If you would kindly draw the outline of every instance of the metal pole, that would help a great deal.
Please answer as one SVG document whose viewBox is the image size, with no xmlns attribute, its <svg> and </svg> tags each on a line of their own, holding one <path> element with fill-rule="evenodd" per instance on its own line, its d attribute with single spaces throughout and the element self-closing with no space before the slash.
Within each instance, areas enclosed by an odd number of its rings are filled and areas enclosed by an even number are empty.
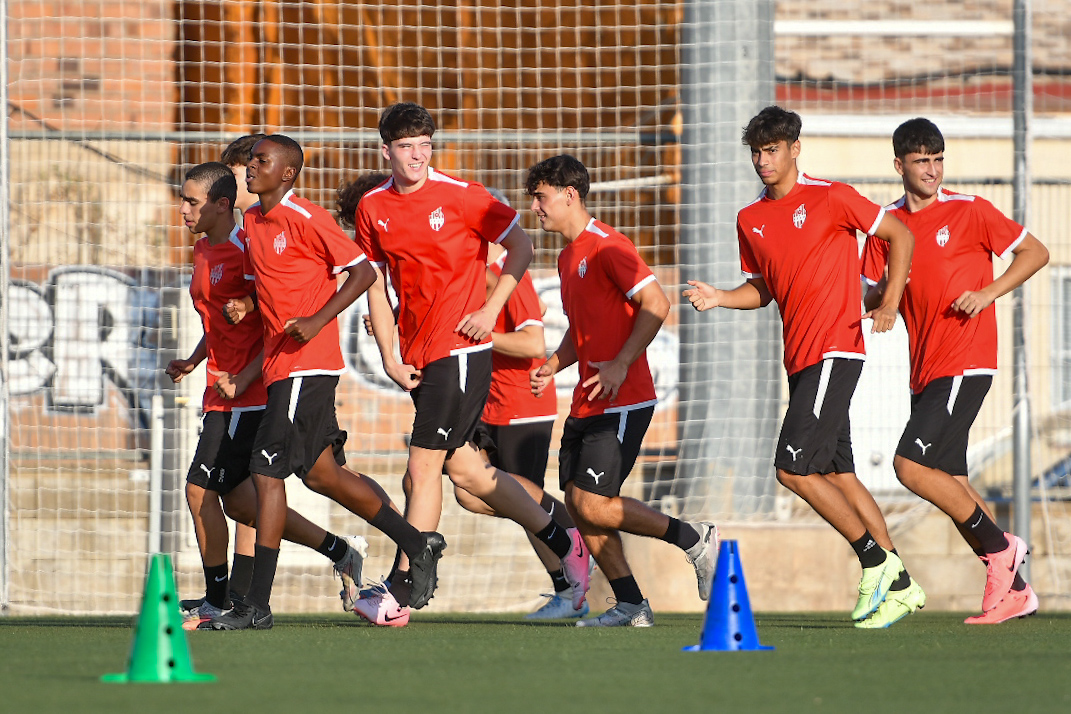
<svg viewBox="0 0 1071 714">
<path fill-rule="evenodd" d="M 1030 543 L 1032 465 L 1030 449 L 1031 439 L 1030 400 L 1026 358 L 1028 288 L 1024 284 L 1013 292 L 1013 424 L 1014 494 L 1013 527 L 1016 533 Z M 1014 174 L 1013 179 L 1014 205 L 1014 220 L 1024 226 L 1028 224 L 1030 203 L 1030 121 L 1032 112 L 1031 31 L 1031 0 L 1015 0 L 1013 10 L 1014 30 L 1013 43 L 1013 99 Z M 1024 578 L 1029 578 L 1029 562 L 1020 568 Z"/>
<path fill-rule="evenodd" d="M 149 502 L 148 551 L 150 555 L 162 552 L 162 534 L 161 530 L 163 494 L 164 424 L 165 415 L 163 395 L 154 393 L 151 401 L 150 424 L 151 443 L 150 462 Z"/>
<path fill-rule="evenodd" d="M 748 160 L 748 150 L 741 142 L 742 129 L 757 112 L 774 101 L 773 38 L 773 0 L 692 0 L 685 4 L 681 57 L 682 166 L 679 257 L 681 283 L 693 278 L 721 287 L 735 287 L 742 282 L 735 226 L 737 212 L 757 196 L 762 188 Z M 756 311 L 717 310 L 696 314 L 686 302 L 680 308 L 680 368 L 678 418 L 679 447 L 674 496 L 684 500 L 683 513 L 742 517 L 772 511 L 775 485 L 772 463 L 780 404 L 780 339 L 778 313 L 773 307 Z"/>
<path fill-rule="evenodd" d="M 9 468 L 10 450 L 9 427 L 9 336 L 7 327 L 9 322 L 10 246 L 10 155 L 8 117 L 8 58 L 7 25 L 8 5 L 7 0 L 0 0 L 0 105 L 3 109 L 3 116 L 0 120 L 0 613 L 7 611 L 9 599 L 9 532 Z"/>
</svg>

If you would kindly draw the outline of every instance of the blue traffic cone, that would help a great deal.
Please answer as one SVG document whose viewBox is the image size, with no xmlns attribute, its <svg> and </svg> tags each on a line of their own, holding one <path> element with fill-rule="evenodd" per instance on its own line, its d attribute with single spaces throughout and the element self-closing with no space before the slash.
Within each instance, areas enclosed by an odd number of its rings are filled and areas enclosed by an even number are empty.
<svg viewBox="0 0 1071 714">
<path fill-rule="evenodd" d="M 155 554 L 151 557 L 143 595 L 142 605 L 126 672 L 102 675 L 101 681 L 114 683 L 143 682 L 165 683 L 172 682 L 209 682 L 217 680 L 214 675 L 195 672 L 182 625 L 182 621 L 170 557 L 166 554 Z"/>
<path fill-rule="evenodd" d="M 770 650 L 775 648 L 760 644 L 757 633 L 741 565 L 736 540 L 721 541 L 713 586 L 699 645 L 687 647 L 683 651 L 725 651 Z"/>
</svg>

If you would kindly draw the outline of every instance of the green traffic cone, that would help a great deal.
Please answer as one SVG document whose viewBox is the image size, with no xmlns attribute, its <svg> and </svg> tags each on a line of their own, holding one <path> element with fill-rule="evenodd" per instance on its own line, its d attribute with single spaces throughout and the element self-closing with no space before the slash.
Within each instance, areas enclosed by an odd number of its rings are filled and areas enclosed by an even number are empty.
<svg viewBox="0 0 1071 714">
<path fill-rule="evenodd" d="M 194 672 L 182 622 L 170 557 L 166 554 L 154 554 L 151 558 L 138 622 L 126 672 L 102 675 L 101 682 L 198 682 L 217 681 L 214 675 Z"/>
</svg>

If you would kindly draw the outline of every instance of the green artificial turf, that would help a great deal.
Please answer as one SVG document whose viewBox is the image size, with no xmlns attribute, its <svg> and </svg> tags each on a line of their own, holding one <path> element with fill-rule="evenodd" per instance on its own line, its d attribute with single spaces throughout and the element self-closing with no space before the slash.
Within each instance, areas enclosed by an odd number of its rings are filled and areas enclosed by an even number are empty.
<svg viewBox="0 0 1071 714">
<path fill-rule="evenodd" d="M 260 632 L 193 632 L 188 637 L 196 670 L 217 675 L 218 682 L 203 684 L 108 684 L 98 681 L 101 674 L 123 671 L 133 634 L 130 620 L 110 618 L 0 618 L 0 712 L 241 712 L 257 714 L 335 712 L 591 712 L 679 714 L 686 712 L 900 712 L 1071 712 L 1071 614 L 1044 614 L 994 627 L 963 626 L 963 614 L 919 612 L 885 631 L 856 631 L 842 614 L 760 614 L 757 618 L 760 639 L 776 651 L 685 653 L 680 648 L 698 642 L 702 616 L 656 613 L 657 627 L 646 629 L 581 630 L 559 623 L 530 623 L 514 615 L 437 616 L 420 612 L 406 629 L 372 628 L 344 615 L 277 616 L 275 630 Z"/>
</svg>

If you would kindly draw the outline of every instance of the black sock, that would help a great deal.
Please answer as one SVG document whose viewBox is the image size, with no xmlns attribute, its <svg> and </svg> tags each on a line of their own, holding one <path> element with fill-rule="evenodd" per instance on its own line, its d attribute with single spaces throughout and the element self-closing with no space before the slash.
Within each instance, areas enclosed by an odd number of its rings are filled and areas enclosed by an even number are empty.
<svg viewBox="0 0 1071 714">
<path fill-rule="evenodd" d="M 641 604 L 644 598 L 632 574 L 621 578 L 610 580 L 609 584 L 617 601 L 636 605 Z"/>
<path fill-rule="evenodd" d="M 402 555 L 402 551 L 400 548 L 396 548 L 396 553 L 394 561 L 389 571 L 387 576 L 384 580 L 388 587 L 395 577 L 398 571 Z"/>
<path fill-rule="evenodd" d="M 248 592 L 252 581 L 253 571 L 254 557 L 235 553 L 234 555 L 229 584 L 230 590 L 233 594 L 240 598 L 244 598 Z"/>
<path fill-rule="evenodd" d="M 965 522 L 960 524 L 976 538 L 985 553 L 995 553 L 1005 550 L 1008 546 L 1008 541 L 1003 531 L 982 511 L 981 507 L 976 505 L 975 510 Z"/>
<path fill-rule="evenodd" d="M 547 545 L 555 554 L 558 558 L 564 558 L 569 552 L 572 546 L 572 541 L 565 528 L 561 526 L 551 519 L 550 523 L 543 529 L 534 534 L 536 538 Z"/>
<path fill-rule="evenodd" d="M 411 600 L 412 584 L 409 571 L 397 570 L 392 577 L 390 585 L 388 589 L 395 598 L 400 606 L 404 607 L 408 606 Z"/>
<path fill-rule="evenodd" d="M 266 611 L 270 610 L 269 604 L 273 583 L 277 568 L 279 553 L 279 549 L 271 548 L 257 544 L 255 548 L 255 560 L 252 579 L 248 592 L 244 599 L 245 603 L 255 606 L 258 610 Z"/>
<path fill-rule="evenodd" d="M 315 549 L 323 555 L 331 559 L 333 563 L 338 563 L 344 558 L 348 551 L 348 545 L 345 540 L 327 531 L 324 541 Z"/>
<path fill-rule="evenodd" d="M 416 557 L 424 547 L 424 539 L 420 532 L 406 521 L 403 516 L 392 509 L 389 504 L 385 503 L 373 518 L 369 520 L 369 524 L 381 531 L 394 541 L 409 557 Z"/>
<path fill-rule="evenodd" d="M 686 551 L 699 542 L 700 534 L 690 524 L 683 522 L 676 518 L 670 517 L 668 526 L 666 532 L 660 539 L 674 545 Z"/>
<path fill-rule="evenodd" d="M 570 584 L 565 577 L 563 570 L 559 569 L 548 573 L 552 581 L 554 590 L 557 594 L 566 591 L 571 587 Z"/>
<path fill-rule="evenodd" d="M 205 598 L 208 603 L 218 608 L 223 609 L 227 603 L 228 595 L 228 568 L 227 563 L 215 566 L 204 566 L 204 572 L 206 588 L 206 594 Z"/>
<path fill-rule="evenodd" d="M 884 562 L 887 557 L 883 548 L 878 545 L 868 530 L 866 530 L 861 538 L 850 543 L 864 569 L 877 566 Z"/>
<path fill-rule="evenodd" d="M 1012 591 L 1020 592 L 1024 590 L 1027 584 L 1025 580 L 1022 578 L 1021 574 L 1017 572 L 1011 588 Z"/>
<path fill-rule="evenodd" d="M 901 591 L 907 589 L 910 585 L 911 580 L 906 568 L 903 568 L 900 573 L 898 579 L 891 584 L 890 591 Z M 898 556 L 898 551 L 894 548 L 891 552 Z"/>
</svg>

